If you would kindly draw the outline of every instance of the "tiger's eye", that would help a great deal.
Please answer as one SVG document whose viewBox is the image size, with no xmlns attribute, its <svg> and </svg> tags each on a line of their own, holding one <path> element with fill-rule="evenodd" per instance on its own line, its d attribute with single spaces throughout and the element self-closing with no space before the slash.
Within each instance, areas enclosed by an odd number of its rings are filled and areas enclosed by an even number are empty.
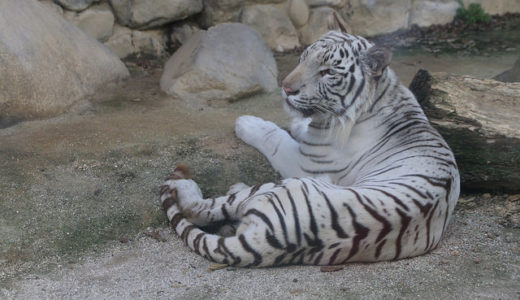
<svg viewBox="0 0 520 300">
<path fill-rule="evenodd" d="M 337 73 L 334 70 L 330 69 L 323 69 L 325 70 L 321 70 L 320 73 L 321 76 L 330 75 L 334 75 Z"/>
</svg>

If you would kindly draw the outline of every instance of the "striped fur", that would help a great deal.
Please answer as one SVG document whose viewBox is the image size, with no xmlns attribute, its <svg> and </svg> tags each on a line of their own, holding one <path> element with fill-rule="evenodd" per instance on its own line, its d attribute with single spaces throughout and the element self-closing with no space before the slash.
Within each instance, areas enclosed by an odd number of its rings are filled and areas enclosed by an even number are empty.
<svg viewBox="0 0 520 300">
<path fill-rule="evenodd" d="M 286 109 L 297 118 L 290 133 L 267 121 L 251 116 L 243 116 L 238 119 L 235 128 L 237 136 L 264 154 L 285 179 L 277 183 L 268 183 L 252 187 L 236 186 L 225 196 L 205 200 L 195 182 L 185 178 L 183 167 L 166 181 L 161 190 L 161 201 L 174 228 L 187 245 L 197 253 L 216 262 L 240 266 L 269 266 L 287 264 L 335 265 L 355 261 L 374 261 L 398 259 L 423 254 L 435 248 L 446 230 L 459 194 L 459 175 L 453 154 L 438 132 L 432 128 L 413 95 L 387 66 L 389 55 L 361 37 L 332 31 L 305 50 L 296 69 L 284 80 L 282 88 Z M 236 232 L 230 236 L 207 233 L 201 227 L 223 221 L 237 223 Z"/>
</svg>

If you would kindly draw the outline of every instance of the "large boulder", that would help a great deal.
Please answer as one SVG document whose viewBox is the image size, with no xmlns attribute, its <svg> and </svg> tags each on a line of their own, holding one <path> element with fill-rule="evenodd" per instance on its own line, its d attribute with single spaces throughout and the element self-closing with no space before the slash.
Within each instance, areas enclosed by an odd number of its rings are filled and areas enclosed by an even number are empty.
<svg viewBox="0 0 520 300">
<path fill-rule="evenodd" d="M 273 5 L 252 5 L 244 8 L 241 17 L 241 22 L 254 28 L 262 35 L 262 37 L 272 49 L 275 49 L 280 52 L 291 50 L 300 46 L 298 38 L 298 34 L 294 26 L 288 16 L 284 12 Z"/>
<path fill-rule="evenodd" d="M 234 23 L 224 23 L 213 27 L 206 31 L 198 31 L 176 51 L 166 64 L 160 82 L 161 88 L 168 94 L 188 100 L 232 100 L 263 91 L 269 91 L 277 88 L 277 67 L 272 53 L 258 32 L 246 25 Z"/>
<path fill-rule="evenodd" d="M 203 8 L 203 4 L 202 0 L 155 0 L 151 1 L 145 0 L 109 0 L 116 14 L 118 20 L 121 24 L 132 28 L 147 29 L 159 26 L 165 24 L 184 19 L 190 16 L 201 12 Z"/>
<path fill-rule="evenodd" d="M 457 160 L 461 175 L 461 184 L 464 191 L 503 191 L 516 193 L 520 192 L 520 83 L 504 83 L 489 79 L 481 79 L 444 73 L 430 73 L 421 69 L 413 79 L 410 88 L 416 96 L 432 123 L 444 137 L 454 152 Z"/>
<path fill-rule="evenodd" d="M 128 77 L 129 73 L 123 63 L 110 50 L 64 19 L 46 6 L 36 1 L 2 0 L 0 4 L 0 63 L 0 126 L 5 126 L 14 121 L 56 115 L 70 108 L 76 104 L 83 103 L 101 87 Z"/>
</svg>

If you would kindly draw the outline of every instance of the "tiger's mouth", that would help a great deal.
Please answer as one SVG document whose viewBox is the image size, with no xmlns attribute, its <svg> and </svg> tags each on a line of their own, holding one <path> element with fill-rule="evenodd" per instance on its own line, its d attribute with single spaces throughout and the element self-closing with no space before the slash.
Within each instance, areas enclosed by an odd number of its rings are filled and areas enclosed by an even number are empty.
<svg viewBox="0 0 520 300">
<path fill-rule="evenodd" d="M 291 102 L 288 97 L 284 97 L 285 103 L 287 108 L 291 110 L 291 111 L 295 111 L 301 114 L 305 118 L 309 117 L 315 114 L 316 112 L 314 109 L 310 108 L 304 108 L 298 107 L 291 103 Z"/>
</svg>

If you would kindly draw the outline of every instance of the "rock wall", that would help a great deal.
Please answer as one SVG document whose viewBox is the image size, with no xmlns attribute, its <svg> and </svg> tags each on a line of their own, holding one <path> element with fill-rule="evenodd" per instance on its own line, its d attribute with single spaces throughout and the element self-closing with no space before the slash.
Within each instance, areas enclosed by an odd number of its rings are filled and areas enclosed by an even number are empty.
<svg viewBox="0 0 520 300">
<path fill-rule="evenodd" d="M 142 0 L 39 0 L 108 47 L 121 58 L 137 55 L 163 56 L 179 47 L 187 38 L 200 29 L 206 29 L 217 24 L 227 22 L 240 22 L 255 28 L 274 51 L 286 51 L 312 42 L 327 30 L 327 19 L 331 12 L 336 11 L 340 17 L 355 34 L 371 36 L 408 28 L 413 25 L 426 26 L 451 22 L 459 5 L 456 0 L 156 0 L 152 1 Z M 465 5 L 475 2 L 481 4 L 486 12 L 493 14 L 504 14 L 508 12 L 520 12 L 520 0 L 464 0 Z"/>
</svg>

